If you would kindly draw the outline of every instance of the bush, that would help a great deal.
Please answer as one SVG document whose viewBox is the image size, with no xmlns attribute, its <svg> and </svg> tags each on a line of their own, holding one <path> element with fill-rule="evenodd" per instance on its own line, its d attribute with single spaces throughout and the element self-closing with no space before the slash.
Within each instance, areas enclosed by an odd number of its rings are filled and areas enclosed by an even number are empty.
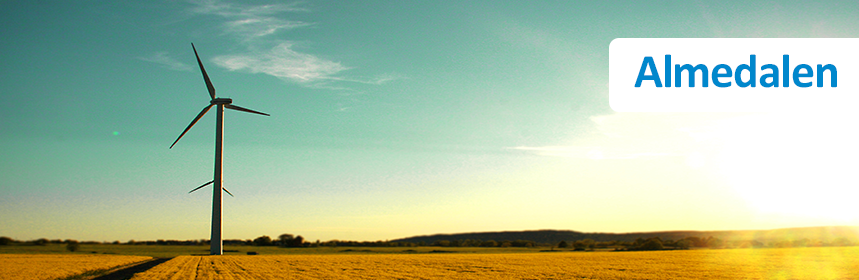
<svg viewBox="0 0 859 280">
<path fill-rule="evenodd" d="M 71 252 L 75 252 L 75 251 L 79 250 L 79 242 L 75 240 L 67 240 L 67 242 L 66 249 Z"/>
<path fill-rule="evenodd" d="M 298 235 L 292 240 L 290 246 L 293 247 L 302 247 L 304 244 L 304 239 L 302 236 Z"/>
<path fill-rule="evenodd" d="M 707 247 L 716 249 L 720 248 L 724 248 L 724 242 L 720 239 L 716 238 L 712 238 L 707 241 Z"/>
<path fill-rule="evenodd" d="M 691 247 L 692 243 L 691 241 L 686 239 L 681 239 L 683 240 L 680 240 L 675 243 L 675 247 L 681 249 L 688 249 Z"/>
<path fill-rule="evenodd" d="M 526 240 L 516 240 L 511 243 L 512 247 L 533 247 L 535 246 L 535 242 L 534 241 Z"/>
<path fill-rule="evenodd" d="M 292 243 L 295 238 L 294 235 L 290 234 L 283 234 L 279 236 L 279 246 L 284 247 L 289 247 Z"/>
<path fill-rule="evenodd" d="M 257 246 L 268 246 L 272 245 L 272 241 L 270 237 L 263 235 L 265 236 L 261 236 L 253 240 L 253 244 Z"/>
<path fill-rule="evenodd" d="M 663 245 L 659 240 L 654 238 L 655 239 L 650 239 L 643 244 L 637 249 L 641 250 L 662 250 L 664 249 Z"/>
<path fill-rule="evenodd" d="M 8 245 L 14 242 L 15 241 L 11 238 L 3 236 L 4 237 L 0 237 L 0 245 Z"/>
<path fill-rule="evenodd" d="M 558 245 L 557 247 L 560 248 L 568 248 L 569 246 L 569 244 L 565 241 L 561 241 Z"/>
</svg>

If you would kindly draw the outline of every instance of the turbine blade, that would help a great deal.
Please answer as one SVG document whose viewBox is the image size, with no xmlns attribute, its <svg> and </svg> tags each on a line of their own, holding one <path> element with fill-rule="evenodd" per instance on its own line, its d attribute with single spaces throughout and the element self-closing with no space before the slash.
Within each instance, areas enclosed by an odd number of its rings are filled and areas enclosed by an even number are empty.
<svg viewBox="0 0 859 280">
<path fill-rule="evenodd" d="M 189 130 L 213 105 L 211 104 L 207 106 L 206 106 L 196 117 L 186 128 L 174 142 L 170 147 L 172 150 L 172 148 Z"/>
<path fill-rule="evenodd" d="M 200 186 L 188 192 L 191 193 L 208 185 L 213 183 L 214 181 L 215 180 L 211 181 Z"/>
<path fill-rule="evenodd" d="M 225 188 L 221 188 L 232 197 L 235 197 Z"/>
<path fill-rule="evenodd" d="M 268 114 L 264 113 L 245 108 L 230 104 L 226 104 L 225 107 L 230 109 L 252 113 L 268 116 L 271 116 Z"/>
<path fill-rule="evenodd" d="M 215 89 L 208 76 L 193 44 L 192 42 L 192 47 L 194 50 L 195 55 L 202 72 L 203 76 L 209 92 L 211 99 L 215 99 L 216 94 L 215 93 Z"/>
</svg>

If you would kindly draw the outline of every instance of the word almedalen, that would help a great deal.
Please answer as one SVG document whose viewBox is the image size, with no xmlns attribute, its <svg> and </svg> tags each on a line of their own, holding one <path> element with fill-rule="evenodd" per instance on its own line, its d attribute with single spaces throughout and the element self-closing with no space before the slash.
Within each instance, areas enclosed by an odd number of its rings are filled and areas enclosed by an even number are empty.
<svg viewBox="0 0 859 280">
<path fill-rule="evenodd" d="M 786 88 L 790 86 L 789 80 L 795 85 L 802 88 L 810 87 L 813 79 L 801 80 L 815 77 L 815 72 L 812 67 L 806 64 L 797 64 L 792 71 L 792 80 L 789 66 L 789 55 L 784 54 L 782 58 L 781 76 L 779 76 L 779 67 L 773 64 L 765 64 L 760 67 L 760 71 L 765 74 L 756 79 L 756 55 L 750 55 L 750 64 L 740 64 L 734 69 L 725 64 L 719 64 L 714 67 L 710 76 L 707 66 L 703 64 L 698 64 L 694 66 L 690 64 L 674 64 L 674 87 L 682 87 L 681 80 L 683 71 L 688 72 L 688 87 L 696 87 L 696 72 L 701 71 L 702 87 L 708 87 L 711 76 L 713 85 L 721 88 L 733 86 L 730 77 L 734 77 L 733 81 L 740 87 L 756 87 L 759 80 L 761 86 L 766 88 L 779 87 L 779 80 L 782 80 L 781 86 Z M 663 87 L 663 82 L 651 56 L 645 56 L 635 83 L 635 87 L 641 87 L 642 81 L 653 81 L 657 88 Z M 824 87 L 824 72 L 829 70 L 831 88 L 837 87 L 837 68 L 831 64 L 822 65 L 817 63 L 816 70 L 816 87 Z M 665 87 L 672 87 L 672 80 L 671 55 L 666 54 L 664 59 Z M 749 72 L 748 80 L 742 80 L 742 71 Z M 651 74 L 646 74 L 649 68 Z"/>
</svg>

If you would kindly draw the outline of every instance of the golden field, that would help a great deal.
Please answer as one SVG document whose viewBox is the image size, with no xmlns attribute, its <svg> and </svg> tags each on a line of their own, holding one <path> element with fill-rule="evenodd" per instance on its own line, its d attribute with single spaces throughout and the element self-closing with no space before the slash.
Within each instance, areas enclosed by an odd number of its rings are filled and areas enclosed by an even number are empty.
<svg viewBox="0 0 859 280">
<path fill-rule="evenodd" d="M 11 279 L 54 279 L 67 277 L 82 274 L 89 271 L 102 270 L 151 259 L 151 257 L 137 256 L 109 255 L 46 254 L 0 254 L 0 280 Z"/>
<path fill-rule="evenodd" d="M 153 279 L 397 279 L 403 278 L 418 279 L 454 278 L 461 279 L 511 278 L 518 279 L 570 279 L 574 278 L 593 279 L 708 279 L 712 278 L 733 279 L 859 279 L 859 247 L 827 247 L 820 248 L 743 249 L 630 252 L 569 252 L 513 254 L 376 254 L 354 255 L 188 256 L 180 256 L 136 275 L 132 280 Z"/>
</svg>

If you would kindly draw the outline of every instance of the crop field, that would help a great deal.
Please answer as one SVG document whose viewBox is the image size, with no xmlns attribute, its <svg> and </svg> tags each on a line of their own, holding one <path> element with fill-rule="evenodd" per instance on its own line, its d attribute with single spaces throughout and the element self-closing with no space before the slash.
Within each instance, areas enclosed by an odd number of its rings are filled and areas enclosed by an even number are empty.
<svg viewBox="0 0 859 280">
<path fill-rule="evenodd" d="M 540 279 L 550 278 L 561 279 L 583 278 L 588 279 L 698 279 L 717 278 L 742 279 L 859 279 L 859 247 L 830 247 L 819 248 L 745 249 L 632 252 L 575 252 L 487 254 L 372 254 L 241 256 L 180 256 L 134 276 L 133 280 L 150 279 L 331 279 L 396 279 L 400 278 L 417 279 L 442 278 L 474 279 L 495 278 Z"/>
<path fill-rule="evenodd" d="M 78 275 L 91 271 L 105 270 L 114 267 L 152 259 L 151 257 L 139 256 L 65 254 L 60 255 L 50 254 L 0 254 L 0 280 L 11 279 L 55 279 Z"/>
</svg>

